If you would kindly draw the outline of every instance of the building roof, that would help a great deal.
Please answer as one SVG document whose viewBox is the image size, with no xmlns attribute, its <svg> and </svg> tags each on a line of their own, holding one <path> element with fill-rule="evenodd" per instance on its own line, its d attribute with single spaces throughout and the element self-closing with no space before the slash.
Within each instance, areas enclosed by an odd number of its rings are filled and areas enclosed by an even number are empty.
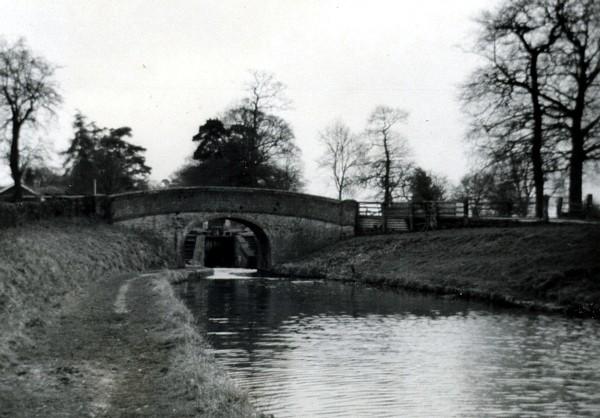
<svg viewBox="0 0 600 418">
<path fill-rule="evenodd" d="M 27 186 L 23 184 L 21 186 L 25 193 L 28 194 L 36 196 L 40 195 L 38 192 Z M 6 195 L 11 193 L 14 188 L 14 185 L 12 185 L 1 189 L 0 190 L 0 195 Z"/>
</svg>

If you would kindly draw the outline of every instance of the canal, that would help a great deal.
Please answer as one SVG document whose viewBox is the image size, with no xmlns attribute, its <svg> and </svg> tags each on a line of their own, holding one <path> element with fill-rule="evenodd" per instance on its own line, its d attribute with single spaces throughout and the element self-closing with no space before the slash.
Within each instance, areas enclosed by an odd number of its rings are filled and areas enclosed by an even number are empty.
<svg viewBox="0 0 600 418">
<path fill-rule="evenodd" d="M 195 316 L 199 328 L 214 348 L 214 355 L 236 382 L 250 393 L 259 409 L 276 417 L 393 416 L 600 416 L 600 321 L 533 313 L 456 299 L 402 291 L 393 291 L 329 281 L 256 278 L 247 272 L 218 269 L 212 278 L 180 285 L 178 292 Z"/>
</svg>

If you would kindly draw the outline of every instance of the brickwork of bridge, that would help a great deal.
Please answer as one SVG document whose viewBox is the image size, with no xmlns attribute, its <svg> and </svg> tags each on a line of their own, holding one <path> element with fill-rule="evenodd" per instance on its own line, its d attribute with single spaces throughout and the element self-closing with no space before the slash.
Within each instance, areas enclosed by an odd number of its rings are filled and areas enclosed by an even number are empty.
<svg viewBox="0 0 600 418">
<path fill-rule="evenodd" d="M 178 263 L 182 265 L 183 243 L 187 233 L 208 221 L 219 219 L 229 219 L 247 226 L 253 231 L 258 243 L 258 268 L 268 270 L 270 266 L 294 259 L 345 238 L 354 236 L 358 211 L 358 203 L 351 200 L 342 201 L 316 196 L 275 190 L 215 187 L 166 189 L 155 191 L 127 193 L 109 196 L 107 203 L 108 215 L 112 222 L 138 229 L 152 231 L 160 235 L 175 248 L 178 255 Z"/>
</svg>

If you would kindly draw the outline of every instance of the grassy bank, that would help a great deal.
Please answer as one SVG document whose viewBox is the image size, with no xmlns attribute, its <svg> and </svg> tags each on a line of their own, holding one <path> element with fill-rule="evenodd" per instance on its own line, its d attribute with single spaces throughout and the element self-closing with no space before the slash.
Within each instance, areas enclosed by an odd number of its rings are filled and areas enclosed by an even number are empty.
<svg viewBox="0 0 600 418">
<path fill-rule="evenodd" d="M 28 337 L 32 328 L 49 326 L 64 305 L 77 296 L 92 282 L 121 271 L 139 271 L 165 266 L 174 256 L 154 237 L 122 229 L 118 227 L 89 221 L 55 220 L 51 222 L 42 222 L 15 228 L 0 229 L 0 369 L 16 361 L 15 353 L 21 346 L 35 343 Z"/>
<path fill-rule="evenodd" d="M 174 256 L 157 237 L 110 225 L 79 221 L 55 221 L 10 229 L 0 229 L 0 406 L 0 417 L 157 416 L 234 416 L 243 417 L 262 416 L 252 406 L 246 393 L 233 384 L 215 362 L 206 343 L 194 328 L 192 315 L 174 294 L 171 284 L 207 273 L 202 271 L 162 270 L 152 273 L 139 274 L 134 272 L 165 267 Z"/>
<path fill-rule="evenodd" d="M 333 279 L 357 281 L 366 283 L 461 295 L 548 310 L 600 317 L 600 227 L 593 225 L 550 225 L 514 228 L 461 229 L 385 236 L 359 237 L 332 246 L 297 262 L 277 266 L 275 270 L 282 274 L 325 277 Z"/>
<path fill-rule="evenodd" d="M 162 338 L 165 344 L 172 344 L 174 348 L 170 356 L 169 372 L 165 375 L 170 387 L 185 387 L 186 393 L 182 398 L 193 404 L 193 410 L 201 416 L 248 417 L 263 416 L 254 409 L 249 400 L 247 394 L 234 385 L 220 368 L 216 365 L 214 358 L 209 352 L 209 348 L 197 331 L 194 325 L 194 318 L 188 309 L 175 295 L 171 286 L 163 275 L 158 275 L 154 282 L 153 291 L 159 295 L 159 309 L 162 320 Z"/>
</svg>

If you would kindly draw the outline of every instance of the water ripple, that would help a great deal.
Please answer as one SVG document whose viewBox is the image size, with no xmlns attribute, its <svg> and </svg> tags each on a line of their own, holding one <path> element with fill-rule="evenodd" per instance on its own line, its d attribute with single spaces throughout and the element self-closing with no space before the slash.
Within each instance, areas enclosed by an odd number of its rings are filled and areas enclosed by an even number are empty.
<svg viewBox="0 0 600 418">
<path fill-rule="evenodd" d="M 214 354 L 238 384 L 249 391 L 259 408 L 278 417 L 328 416 L 428 417 L 435 416 L 600 416 L 600 326 L 597 321 L 568 319 L 556 316 L 536 315 L 478 304 L 402 292 L 396 293 L 334 283 L 298 281 L 254 280 L 211 280 L 183 286 L 180 292 L 198 319 L 198 326 L 208 337 L 215 349 Z"/>
</svg>

